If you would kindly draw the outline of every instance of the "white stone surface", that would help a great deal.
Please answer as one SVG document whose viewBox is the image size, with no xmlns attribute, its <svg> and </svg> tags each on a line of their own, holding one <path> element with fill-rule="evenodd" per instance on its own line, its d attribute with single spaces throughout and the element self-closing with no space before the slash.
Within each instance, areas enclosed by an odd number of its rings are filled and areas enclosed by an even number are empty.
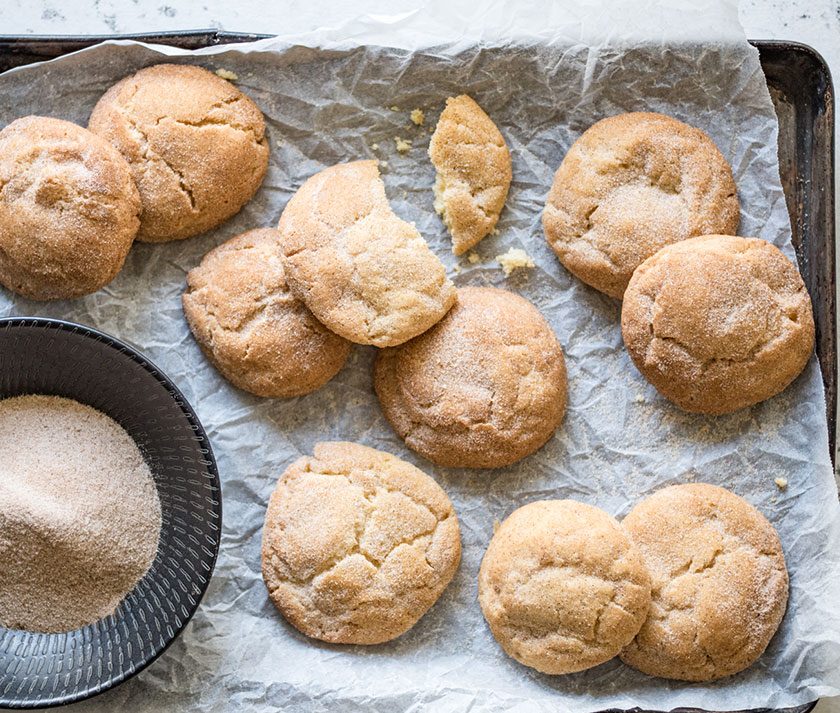
<svg viewBox="0 0 840 713">
<path fill-rule="evenodd" d="M 417 7 L 422 0 L 311 0 L 307 3 L 257 0 L 195 0 L 184 2 L 173 0 L 0 0 L 0 33 L 9 35 L 142 33 L 157 31 L 213 28 L 240 32 L 275 33 L 301 31 L 325 24 L 331 25 L 365 11 L 391 14 Z M 741 0 L 740 16 L 748 37 L 754 39 L 781 39 L 798 41 L 812 46 L 825 58 L 834 76 L 840 78 L 840 0 Z M 840 713 L 840 699 L 826 699 L 819 703 L 815 713 Z"/>
</svg>

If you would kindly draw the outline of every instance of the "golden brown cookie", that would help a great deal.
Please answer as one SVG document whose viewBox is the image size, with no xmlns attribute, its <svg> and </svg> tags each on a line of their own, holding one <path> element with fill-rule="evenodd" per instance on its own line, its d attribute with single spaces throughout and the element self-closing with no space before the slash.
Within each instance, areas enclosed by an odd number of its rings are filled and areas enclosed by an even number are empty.
<svg viewBox="0 0 840 713">
<path fill-rule="evenodd" d="M 264 116 L 254 102 L 229 82 L 200 67 L 188 65 L 160 64 L 143 69 L 117 83 L 105 93 L 94 108 L 89 121 L 89 129 L 112 143 L 129 162 L 142 199 L 141 227 L 137 239 L 146 242 L 163 242 L 188 238 L 216 227 L 237 213 L 257 191 L 267 170 L 269 153 Z"/>
<path fill-rule="evenodd" d="M 645 620 L 651 599 L 650 579 L 640 553 L 614 518 L 598 508 L 571 500 L 535 501 L 514 511 L 501 525 L 493 537 L 484 556 L 479 573 L 479 602 L 493 635 L 508 655 L 525 665 L 547 674 L 565 674 L 591 668 L 612 658 L 633 639 Z"/>
<path fill-rule="evenodd" d="M 814 346 L 814 325 L 810 299 L 798 270 L 774 245 L 760 239 L 729 236 L 701 236 L 666 247 L 638 267 L 626 292 L 622 308 L 622 334 L 629 353 L 638 369 L 663 395 L 684 410 L 697 413 L 720 414 L 736 411 L 772 397 L 786 388 L 806 366 Z"/>
<path fill-rule="evenodd" d="M 140 200 L 128 166 L 118 152 L 105 141 L 81 127 L 59 119 L 31 116 L 12 121 L 0 133 L 0 284 L 31 299 L 46 300 L 73 298 L 94 292 L 110 282 L 122 267 L 137 232 L 139 222 Z"/>
<path fill-rule="evenodd" d="M 567 377 L 562 349 L 549 324 L 530 302 L 511 292 L 494 288 L 470 287 L 458 289 L 458 302 L 442 321 L 427 332 L 404 345 L 381 351 L 375 364 L 374 385 L 385 416 L 408 446 L 436 464 L 451 467 L 494 468 L 510 465 L 539 449 L 552 435 L 563 419 L 567 397 Z"/>
<path fill-rule="evenodd" d="M 413 466 L 389 454 L 350 442 L 317 443 L 313 457 L 301 457 L 286 470 L 270 499 L 263 532 L 262 571 L 272 601 L 288 621 L 305 635 L 332 643 L 374 644 L 392 640 L 410 629 L 438 599 L 458 569 L 461 551 L 458 520 L 449 498 L 434 480 Z"/>
<path fill-rule="evenodd" d="M 693 236 L 717 233 L 735 234 L 739 223 L 739 203 L 731 168 L 711 139 L 702 131 L 667 116 L 654 113 L 628 113 L 606 118 L 593 125 L 573 144 L 556 173 L 542 219 L 546 238 L 563 265 L 582 281 L 620 300 L 635 268 L 662 247 Z"/>
<path fill-rule="evenodd" d="M 511 155 L 501 133 L 489 117 L 473 99 L 466 95 L 448 98 L 429 145 L 429 155 L 437 173 L 434 189 L 436 209 L 452 235 L 454 254 L 461 255 L 494 230 L 507 196 L 512 178 Z"/>
<path fill-rule="evenodd" d="M 623 521 L 623 526 L 640 550 L 651 576 L 652 596 L 650 615 L 631 644 L 620 655 L 625 663 L 649 675 L 688 681 L 707 681 L 734 674 L 752 665 L 762 654 L 783 619 L 788 597 L 788 577 L 782 548 L 776 531 L 760 512 L 738 496 L 722 488 L 706 484 L 684 484 L 664 488 L 636 505 Z"/>
<path fill-rule="evenodd" d="M 376 162 L 369 160 L 336 165 L 323 170 L 308 179 L 286 205 L 279 224 L 287 279 L 291 289 L 329 329 L 353 342 L 381 347 L 400 344 L 423 332 L 441 319 L 455 301 L 455 290 L 442 265 L 413 225 L 398 218 L 390 208 Z"/>
<path fill-rule="evenodd" d="M 226 378 L 238 387 L 260 396 L 285 398 L 307 394 L 321 387 L 341 370 L 350 352 L 351 344 L 322 326 L 307 308 L 289 292 L 284 275 L 277 230 L 258 229 L 246 232 L 224 243 L 208 253 L 199 266 L 190 271 L 187 277 L 187 289 L 182 298 L 184 311 L 190 328 L 204 353 Z"/>
</svg>

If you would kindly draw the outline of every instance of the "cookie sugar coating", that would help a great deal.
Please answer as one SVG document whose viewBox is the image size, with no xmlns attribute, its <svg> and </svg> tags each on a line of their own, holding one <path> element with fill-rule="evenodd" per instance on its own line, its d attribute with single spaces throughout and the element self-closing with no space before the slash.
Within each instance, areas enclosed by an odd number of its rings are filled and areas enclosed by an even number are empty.
<svg viewBox="0 0 840 713">
<path fill-rule="evenodd" d="M 546 320 L 530 302 L 511 292 L 494 288 L 469 287 L 458 289 L 458 302 L 442 321 L 427 332 L 404 345 L 381 351 L 375 364 L 374 385 L 385 416 L 408 446 L 436 464 L 451 467 L 493 468 L 507 466 L 538 450 L 551 436 L 564 418 L 567 396 L 567 378 L 562 348 Z"/>
<path fill-rule="evenodd" d="M 752 405 L 783 391 L 806 366 L 814 346 L 814 325 L 810 299 L 796 267 L 775 246 L 763 240 L 730 236 L 701 236 L 666 247 L 638 267 L 625 294 L 621 319 L 624 342 L 637 368 L 660 393 L 686 411 L 710 414 L 729 413 Z"/>
<path fill-rule="evenodd" d="M 162 242 L 187 238 L 214 228 L 237 213 L 257 191 L 267 170 L 269 153 L 264 117 L 254 102 L 229 82 L 198 66 L 160 64 L 143 69 L 117 83 L 105 93 L 94 108 L 89 121 L 89 129 L 111 142 L 129 162 L 142 199 L 141 225 L 137 240 L 148 242 Z"/>
<path fill-rule="evenodd" d="M 662 247 L 693 236 L 717 233 L 735 234 L 739 221 L 739 205 L 732 170 L 711 139 L 703 132 L 668 116 L 654 113 L 627 113 L 603 119 L 592 126 L 572 145 L 556 173 L 542 218 L 546 238 L 563 265 L 575 276 L 600 291 L 620 300 L 635 268 Z"/>
<path fill-rule="evenodd" d="M 351 344 L 328 330 L 318 322 L 304 304 L 295 298 L 288 289 L 281 260 L 277 230 L 257 229 L 242 234 L 224 243 L 207 254 L 199 266 L 190 271 L 187 277 L 187 290 L 181 298 L 189 326 L 203 351 L 224 376 L 236 386 L 259 396 L 285 398 L 307 394 L 321 387 L 341 369 L 350 353 Z"/>
<path fill-rule="evenodd" d="M 30 116 L 11 122 L 0 133 L 0 284 L 31 299 L 46 300 L 74 298 L 94 292 L 110 282 L 123 266 L 139 225 L 140 200 L 127 164 L 113 147 L 85 129 L 67 121 L 44 117 Z"/>
<path fill-rule="evenodd" d="M 335 165 L 321 171 L 308 179 L 288 202 L 279 222 L 288 281 L 292 290 L 329 329 L 353 342 L 381 347 L 399 344 L 423 332 L 442 318 L 455 301 L 455 288 L 446 276 L 445 269 L 413 225 L 398 218 L 390 208 L 376 161 L 367 160 Z"/>
<path fill-rule="evenodd" d="M 506 653 L 522 663 L 546 674 L 565 674 L 590 668 L 613 658 L 638 632 L 647 614 L 650 601 L 650 579 L 639 552 L 613 517 L 598 508 L 570 500 L 536 501 L 519 508 L 505 520 L 494 535 L 482 561 L 479 576 L 479 602 L 492 633 Z"/>
<path fill-rule="evenodd" d="M 664 488 L 636 505 L 623 521 L 623 526 L 640 550 L 652 578 L 652 600 L 649 617 L 631 644 L 620 655 L 625 663 L 649 675 L 692 681 L 706 681 L 732 675 L 750 666 L 764 651 L 783 618 L 788 598 L 788 577 L 780 541 L 772 525 L 748 502 L 721 487 L 705 484 L 685 484 Z"/>
<path fill-rule="evenodd" d="M 466 95 L 448 98 L 429 145 L 429 155 L 437 173 L 435 187 L 435 210 L 441 215 L 452 236 L 454 253 L 459 256 L 474 246 L 494 229 L 506 199 L 512 178 L 511 155 L 502 135 L 492 120 L 473 99 Z"/>
<path fill-rule="evenodd" d="M 434 480 L 413 466 L 389 454 L 350 442 L 317 443 L 312 457 L 301 457 L 286 470 L 272 494 L 266 515 L 262 548 L 262 573 L 272 601 L 289 622 L 307 636 L 334 643 L 375 644 L 394 639 L 410 629 L 438 599 L 456 572 L 461 555 L 459 523 L 449 498 Z"/>
</svg>

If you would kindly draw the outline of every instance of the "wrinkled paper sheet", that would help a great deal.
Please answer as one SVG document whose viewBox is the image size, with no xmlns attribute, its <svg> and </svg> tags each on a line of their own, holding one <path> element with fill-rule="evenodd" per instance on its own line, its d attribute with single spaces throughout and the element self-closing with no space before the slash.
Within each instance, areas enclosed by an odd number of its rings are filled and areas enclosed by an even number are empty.
<svg viewBox="0 0 840 713">
<path fill-rule="evenodd" d="M 77 708 L 92 711 L 223 711 L 280 708 L 286 711 L 591 711 L 609 708 L 695 706 L 714 710 L 793 705 L 840 692 L 840 509 L 829 457 L 821 376 L 815 359 L 787 392 L 749 410 L 718 418 L 687 415 L 668 404 L 638 375 L 621 343 L 618 303 L 587 287 L 563 270 L 544 240 L 539 219 L 554 172 L 571 143 L 597 119 L 623 111 L 652 110 L 670 114 L 707 130 L 734 168 L 742 204 L 741 234 L 764 237 L 792 255 L 789 220 L 779 179 L 776 120 L 756 52 L 746 43 L 732 3 L 698 0 L 691 11 L 634 3 L 630 14 L 584 1 L 520 10 L 500 2 L 484 9 L 481 24 L 445 6 L 395 17 L 369 16 L 332 30 L 192 53 L 117 41 L 0 77 L 0 125 L 32 112 L 84 122 L 105 88 L 137 68 L 166 60 L 231 70 L 268 117 L 272 162 L 263 188 L 236 218 L 205 236 L 177 243 L 134 246 L 122 273 L 106 289 L 78 301 L 42 304 L 0 293 L 0 315 L 47 315 L 86 323 L 134 343 L 173 378 L 197 410 L 212 442 L 223 481 L 224 527 L 220 557 L 208 594 L 191 624 L 169 650 L 139 677 Z M 320 392 L 288 401 L 259 399 L 229 386 L 207 362 L 188 331 L 179 302 L 186 274 L 210 248 L 251 227 L 275 225 L 287 200 L 307 177 L 331 163 L 370 157 L 381 159 L 388 194 L 398 215 L 417 224 L 458 285 L 497 285 L 532 299 L 555 329 L 567 354 L 570 402 L 566 421 L 544 449 L 512 467 L 494 471 L 448 470 L 434 466 L 408 451 L 383 418 L 370 384 L 374 348 L 357 347 L 345 369 Z M 649 679 L 614 660 L 585 673 L 554 677 L 541 675 L 504 656 L 483 621 L 477 601 L 477 571 L 495 523 L 526 502 L 544 498 L 577 498 L 622 517 L 641 498 L 665 485 L 702 480 L 730 488 L 757 506 L 778 527 L 791 574 L 790 604 L 782 626 L 759 663 L 738 676 L 707 685 Z M 283 468 L 326 438 L 356 441 L 397 454 L 432 474 L 452 497 L 460 519 L 464 549 L 461 569 L 438 603 L 409 633 L 386 645 L 354 648 L 309 641 L 285 623 L 269 601 L 260 576 L 261 529 L 266 502 Z M 429 134 L 447 95 L 471 93 L 499 125 L 513 153 L 514 182 L 496 235 L 479 244 L 480 264 L 453 257 L 448 236 L 432 207 L 433 170 L 426 156 Z M 506 278 L 493 256 L 522 246 L 538 265 Z M 427 111 L 427 127 L 418 130 L 407 118 L 413 107 Z M 396 135 L 413 142 L 407 155 L 395 152 Z M 775 477 L 788 478 L 787 490 L 776 489 Z"/>
</svg>

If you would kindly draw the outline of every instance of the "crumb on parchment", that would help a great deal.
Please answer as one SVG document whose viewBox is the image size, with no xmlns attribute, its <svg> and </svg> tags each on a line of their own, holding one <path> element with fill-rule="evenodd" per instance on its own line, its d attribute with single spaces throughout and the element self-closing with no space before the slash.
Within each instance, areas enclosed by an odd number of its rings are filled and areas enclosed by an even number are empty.
<svg viewBox="0 0 840 713">
<path fill-rule="evenodd" d="M 239 78 L 237 74 L 230 70 L 224 68 L 220 68 L 215 71 L 216 75 L 223 79 L 233 82 L 237 81 Z"/>
<path fill-rule="evenodd" d="M 645 402 L 645 398 L 643 394 L 642 393 L 638 393 L 635 397 L 634 401 L 640 404 Z"/>
<path fill-rule="evenodd" d="M 493 530 L 494 534 L 496 533 L 501 525 L 501 523 L 498 519 L 494 519 L 493 524 Z"/>
<path fill-rule="evenodd" d="M 371 144 L 371 149 L 375 151 L 378 151 L 379 149 L 380 148 L 378 143 L 375 143 Z"/>
<path fill-rule="evenodd" d="M 514 270 L 522 268 L 534 268 L 535 264 L 532 258 L 522 248 L 511 248 L 506 253 L 498 255 L 494 258 L 501 266 L 506 276 L 509 276 Z"/>
<path fill-rule="evenodd" d="M 388 167 L 388 162 L 383 160 L 380 160 L 379 163 L 380 168 L 385 169 L 389 168 Z"/>
<path fill-rule="evenodd" d="M 410 151 L 412 144 L 410 140 L 400 138 L 397 135 L 394 139 L 396 145 L 396 149 L 400 154 L 404 154 Z"/>
<path fill-rule="evenodd" d="M 470 264 L 476 264 L 480 261 L 480 257 L 474 250 L 467 255 L 467 258 Z"/>
<path fill-rule="evenodd" d="M 417 126 L 423 126 L 425 119 L 425 115 L 423 111 L 418 108 L 414 108 L 410 113 L 410 117 L 412 122 Z"/>
<path fill-rule="evenodd" d="M 781 490 L 785 490 L 788 486 L 788 482 L 786 478 L 782 477 L 778 477 L 774 479 L 774 481 L 777 487 Z"/>
<path fill-rule="evenodd" d="M 396 105 L 392 105 L 389 107 L 390 111 L 395 112 L 399 111 L 399 107 Z"/>
</svg>

